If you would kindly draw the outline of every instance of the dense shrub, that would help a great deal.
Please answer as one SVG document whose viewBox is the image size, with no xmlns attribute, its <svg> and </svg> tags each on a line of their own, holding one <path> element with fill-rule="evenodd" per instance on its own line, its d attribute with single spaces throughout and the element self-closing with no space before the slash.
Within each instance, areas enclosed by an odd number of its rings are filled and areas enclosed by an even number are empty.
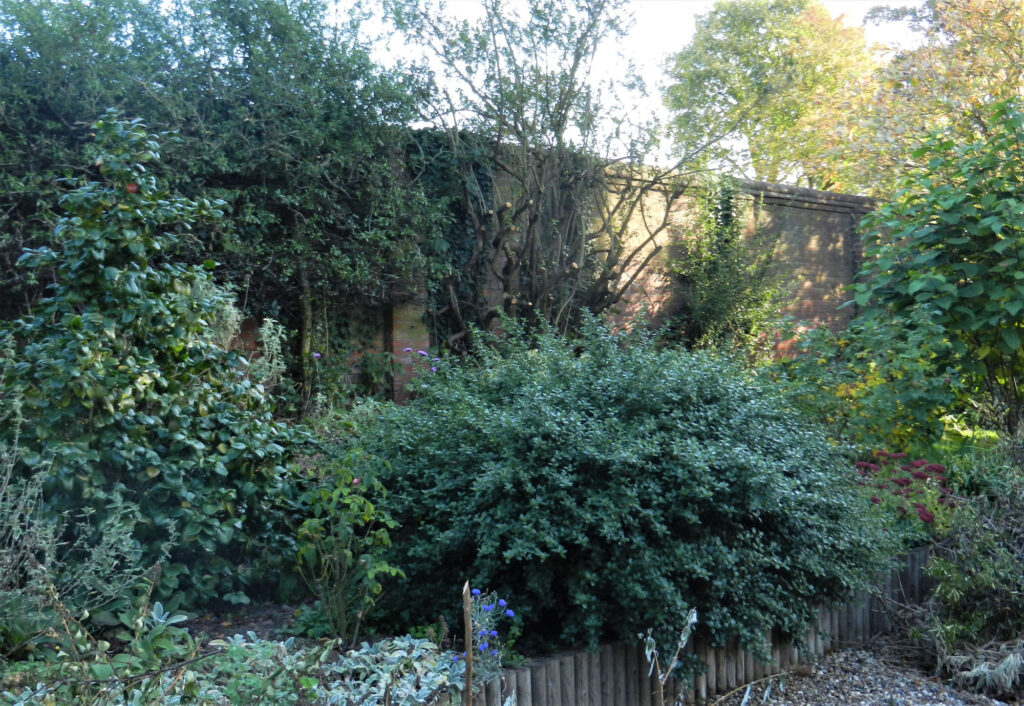
<svg viewBox="0 0 1024 706">
<path fill-rule="evenodd" d="M 965 380 L 990 394 L 1005 432 L 1012 437 L 1024 433 L 1024 288 L 1021 284 L 1021 262 L 1024 257 L 1024 178 L 1024 109 L 1017 100 L 977 106 L 976 118 L 988 127 L 976 142 L 964 143 L 948 129 L 929 136 L 912 156 L 928 167 L 907 177 L 891 201 L 867 216 L 861 224 L 867 257 L 853 297 L 866 316 L 886 319 L 915 308 L 928 307 L 950 341 L 951 356 Z M 1024 445 L 1015 452 L 1018 465 L 1024 463 Z"/>
<path fill-rule="evenodd" d="M 884 319 L 857 319 L 837 335 L 824 326 L 801 332 L 795 340 L 797 354 L 764 369 L 767 374 L 780 378 L 790 386 L 801 408 L 824 423 L 833 435 L 868 451 L 879 449 L 911 449 L 923 451 L 943 434 L 942 416 L 955 407 L 957 391 L 961 386 L 959 375 L 948 362 L 951 344 L 931 313 L 918 307 Z"/>
<path fill-rule="evenodd" d="M 363 431 L 363 444 L 390 459 L 388 507 L 401 527 L 394 535 L 394 560 L 409 576 L 405 588 L 392 594 L 389 603 L 394 619 L 417 622 L 433 620 L 440 606 L 456 604 L 462 582 L 491 586 L 514 601 L 525 628 L 521 644 L 556 647 L 632 636 L 651 625 L 664 630 L 684 620 L 690 605 L 699 609 L 703 627 L 719 640 L 734 633 L 753 646 L 773 627 L 794 634 L 820 601 L 839 597 L 860 581 L 886 547 L 878 527 L 860 511 L 848 465 L 819 428 L 794 413 L 778 393 L 720 358 L 654 347 L 643 334 L 615 335 L 591 320 L 573 344 L 548 334 L 536 335 L 532 347 L 512 340 L 469 360 L 424 374 L 417 398 L 408 407 L 383 407 L 375 426 Z"/>
<path fill-rule="evenodd" d="M 926 572 L 937 582 L 930 599 L 931 607 L 929 633 L 934 640 L 940 669 L 946 671 L 960 685 L 1002 695 L 1021 694 L 1024 689 L 1024 597 L 1020 587 L 1024 584 L 1024 485 L 1019 478 L 1001 497 L 975 497 L 964 503 L 954 515 L 948 539 L 936 546 Z"/>
<path fill-rule="evenodd" d="M 168 595 L 180 587 L 179 597 L 246 599 L 238 590 L 259 577 L 260 563 L 293 566 L 294 548 L 284 521 L 291 480 L 283 465 L 295 433 L 272 419 L 264 390 L 245 375 L 245 359 L 216 345 L 209 319 L 222 309 L 223 292 L 209 285 L 209 271 L 169 261 L 164 254 L 193 221 L 217 216 L 216 203 L 176 198 L 161 189 L 142 163 L 157 160 L 159 144 L 140 121 L 123 121 L 109 114 L 92 126 L 97 136 L 95 163 L 100 181 L 72 182 L 61 203 L 66 213 L 55 229 L 62 250 L 29 250 L 20 261 L 41 278 L 54 282 L 32 315 L 0 326 L 0 344 L 15 351 L 17 358 L 3 382 L 3 396 L 23 399 L 19 457 L 13 475 L 27 478 L 42 464 L 48 464 L 44 480 L 45 511 L 53 514 L 91 512 L 100 525 L 126 500 L 137 505 L 141 514 L 136 534 L 145 564 L 160 559 L 159 548 L 174 528 L 178 537 L 170 562 L 163 565 L 159 594 Z M 11 443 L 15 429 L 0 426 L 0 442 Z"/>
</svg>

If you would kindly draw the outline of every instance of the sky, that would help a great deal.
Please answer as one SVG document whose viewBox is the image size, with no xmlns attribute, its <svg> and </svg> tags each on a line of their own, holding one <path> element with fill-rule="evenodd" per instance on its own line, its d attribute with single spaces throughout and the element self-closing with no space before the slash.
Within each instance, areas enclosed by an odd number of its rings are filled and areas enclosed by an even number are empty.
<svg viewBox="0 0 1024 706">
<path fill-rule="evenodd" d="M 668 121 L 668 113 L 661 101 L 661 89 L 664 83 L 663 67 L 668 57 L 685 47 L 694 31 L 697 18 L 713 8 L 714 0 L 629 0 L 629 7 L 634 21 L 631 30 L 617 45 L 605 47 L 595 58 L 594 72 L 596 76 L 613 75 L 621 70 L 623 58 L 631 60 L 647 84 L 648 94 L 633 110 L 657 117 L 663 125 Z M 848 26 L 864 26 L 867 44 L 892 48 L 908 48 L 921 41 L 902 23 L 891 23 L 883 25 L 863 24 L 865 15 L 872 8 L 883 4 L 893 6 L 922 6 L 922 0 L 823 0 L 822 4 L 835 17 L 841 17 Z M 459 19 L 473 20 L 482 16 L 481 0 L 447 0 L 448 13 Z M 398 56 L 411 57 L 405 51 L 409 47 L 397 46 L 391 41 L 380 47 L 376 59 L 385 65 Z M 668 154 L 657 157 L 659 161 L 668 160 Z"/>
</svg>

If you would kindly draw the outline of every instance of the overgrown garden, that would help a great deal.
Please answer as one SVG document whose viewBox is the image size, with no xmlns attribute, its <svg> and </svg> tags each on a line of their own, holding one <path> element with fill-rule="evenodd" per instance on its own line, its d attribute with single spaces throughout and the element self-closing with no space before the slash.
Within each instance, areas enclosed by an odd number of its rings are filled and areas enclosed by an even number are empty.
<svg viewBox="0 0 1024 706">
<path fill-rule="evenodd" d="M 719 646 L 732 638 L 763 655 L 765 634 L 800 635 L 818 605 L 868 585 L 903 548 L 933 543 L 934 594 L 905 627 L 944 674 L 979 691 L 1007 695 L 1021 691 L 1022 426 L 1021 335 L 1024 319 L 1024 105 L 992 96 L 971 106 L 981 130 L 958 120 L 916 133 L 905 173 L 859 228 L 867 249 L 861 280 L 849 294 L 856 316 L 843 332 L 772 320 L 781 293 L 770 246 L 741 234 L 731 181 L 704 190 L 687 248 L 668 267 L 687 297 L 681 317 L 656 331 L 637 320 L 627 332 L 602 321 L 668 220 L 656 209 L 638 243 L 625 236 L 647 199 L 674 199 L 696 182 L 682 175 L 724 155 L 686 153 L 678 166 L 659 171 L 644 166 L 657 132 L 611 110 L 586 76 L 597 45 L 623 30 L 625 2 L 591 0 L 574 9 L 535 0 L 526 16 L 488 0 L 483 23 L 458 28 L 412 0 L 387 2 L 395 26 L 429 49 L 463 90 L 443 95 L 425 68 L 375 66 L 356 17 L 333 20 L 320 2 L 0 2 L 0 232 L 5 298 L 0 329 L 0 703 L 428 703 L 523 656 L 651 635 L 668 645 L 696 608 L 698 635 Z M 351 311 L 413 300 L 423 302 L 434 345 L 419 352 L 408 404 L 353 394 L 362 383 L 391 373 L 388 354 L 364 355 L 355 379 L 348 353 L 373 342 Z M 275 639 L 249 634 L 212 639 L 191 626 L 201 614 L 244 610 L 252 604 L 294 605 Z M 239 349 L 242 319 L 262 321 L 257 353 Z M 791 359 L 764 355 L 775 334 L 797 336 Z M 936 2 L 935 17 L 959 17 L 969 29 L 970 3 Z M 758 157 L 778 175 L 810 155 Z M 498 306 L 481 294 L 485 281 L 498 283 Z M 424 114 L 438 118 L 433 129 L 411 128 Z M 810 3 L 759 9 L 803 13 Z M 463 586 L 471 638 L 463 640 Z M 817 5 L 801 21 L 820 22 Z"/>
</svg>

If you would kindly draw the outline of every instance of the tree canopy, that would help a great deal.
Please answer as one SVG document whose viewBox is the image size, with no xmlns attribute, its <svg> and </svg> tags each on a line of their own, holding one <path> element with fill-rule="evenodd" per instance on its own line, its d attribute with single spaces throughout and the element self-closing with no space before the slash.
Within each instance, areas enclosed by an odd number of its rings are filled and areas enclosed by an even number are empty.
<svg viewBox="0 0 1024 706">
<path fill-rule="evenodd" d="M 626 81 L 602 81 L 592 73 L 594 56 L 602 42 L 623 34 L 628 19 L 624 0 L 586 0 L 570 4 L 548 0 L 534 0 L 521 4 L 484 0 L 484 15 L 478 22 L 458 21 L 445 14 L 443 4 L 426 0 L 390 0 L 395 25 L 433 57 L 441 75 L 429 116 L 440 129 L 455 160 L 452 182 L 460 193 L 466 228 L 435 307 L 452 344 L 466 333 L 469 322 L 487 327 L 501 312 L 530 320 L 546 320 L 562 331 L 578 322 L 581 308 L 598 312 L 617 302 L 652 250 L 665 227 L 669 201 L 645 198 L 659 189 L 672 193 L 669 173 L 643 167 L 656 138 L 652 124 L 633 115 L 622 98 L 629 88 Z M 489 289 L 497 298 L 479 296 Z"/>
<path fill-rule="evenodd" d="M 694 166 L 715 168 L 769 182 L 805 181 L 811 186 L 828 187 L 830 176 L 809 158 L 819 149 L 814 139 L 807 139 L 807 125 L 817 125 L 820 110 L 831 108 L 831 101 L 815 102 L 870 71 L 872 63 L 861 29 L 846 27 L 815 0 L 729 0 L 716 3 L 712 10 L 699 18 L 691 43 L 672 58 L 667 70 L 671 81 L 665 93 L 665 103 L 674 114 L 670 130 L 681 154 L 699 154 Z"/>
<path fill-rule="evenodd" d="M 850 85 L 835 95 L 831 121 L 813 125 L 813 136 L 806 131 L 804 136 L 817 141 L 819 159 L 839 190 L 882 196 L 892 195 L 905 175 L 928 166 L 915 151 L 925 144 L 935 130 L 949 129 L 958 140 L 970 141 L 983 136 L 990 130 L 985 107 L 993 102 L 1024 96 L 1024 6 L 1017 0 L 931 0 L 919 11 L 888 14 L 906 19 L 926 39 L 921 46 L 894 54 L 875 74 Z"/>
</svg>

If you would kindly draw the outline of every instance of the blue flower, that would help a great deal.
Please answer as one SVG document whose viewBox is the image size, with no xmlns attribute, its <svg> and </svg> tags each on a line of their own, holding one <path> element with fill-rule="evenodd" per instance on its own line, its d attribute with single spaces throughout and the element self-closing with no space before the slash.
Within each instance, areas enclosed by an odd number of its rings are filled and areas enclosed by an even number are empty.
<svg viewBox="0 0 1024 706">
<path fill-rule="evenodd" d="M 457 655 L 453 655 L 452 660 L 453 662 L 457 662 L 459 660 L 459 656 Z"/>
<path fill-rule="evenodd" d="M 496 637 L 498 636 L 498 632 L 495 630 L 491 630 L 489 634 L 492 637 Z"/>
<path fill-rule="evenodd" d="M 479 596 L 481 593 L 480 589 L 472 589 L 471 593 L 475 596 Z"/>
<path fill-rule="evenodd" d="M 487 631 L 479 631 L 477 636 L 484 637 L 488 635 Z"/>
<path fill-rule="evenodd" d="M 505 611 L 506 616 L 510 617 L 514 617 L 515 614 L 514 613 L 511 609 L 509 609 Z"/>
<path fill-rule="evenodd" d="M 480 644 L 479 648 L 481 652 L 485 652 L 489 644 L 485 642 Z"/>
<path fill-rule="evenodd" d="M 507 606 L 507 602 L 503 599 L 498 600 L 498 604 L 501 608 L 505 608 Z"/>
<path fill-rule="evenodd" d="M 482 606 L 482 610 L 486 612 L 489 612 L 493 610 L 494 606 L 490 604 L 489 604 Z"/>
<path fill-rule="evenodd" d="M 494 656 L 498 656 L 498 650 L 495 649 L 490 653 Z"/>
</svg>

